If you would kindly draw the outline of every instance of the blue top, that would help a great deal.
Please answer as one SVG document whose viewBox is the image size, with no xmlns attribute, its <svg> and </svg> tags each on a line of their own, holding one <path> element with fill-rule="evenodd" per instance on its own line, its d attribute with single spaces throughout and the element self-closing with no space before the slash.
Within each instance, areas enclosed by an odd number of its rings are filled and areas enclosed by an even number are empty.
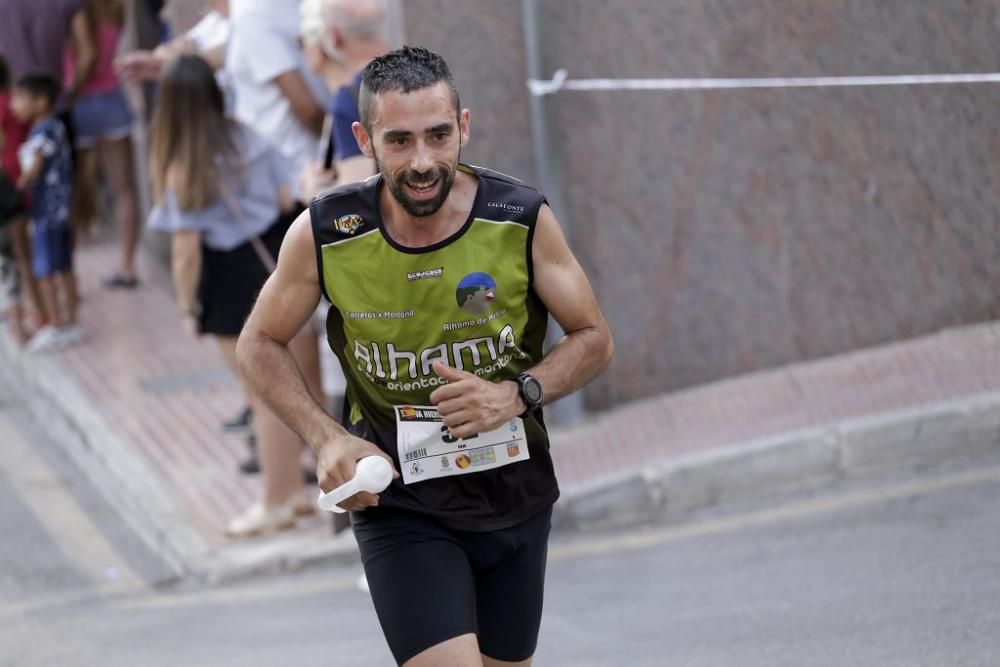
<svg viewBox="0 0 1000 667">
<path fill-rule="evenodd" d="M 23 172 L 30 167 L 39 153 L 44 157 L 44 166 L 30 189 L 31 213 L 33 224 L 47 228 L 56 228 L 69 224 L 69 211 L 72 186 L 72 165 L 71 150 L 64 126 L 56 117 L 50 116 L 39 121 L 33 126 L 25 143 L 19 148 L 18 153 Z"/>
<path fill-rule="evenodd" d="M 242 215 L 236 215 L 222 195 L 218 196 L 208 207 L 194 210 L 180 210 L 176 195 L 170 188 L 164 194 L 164 200 L 151 211 L 148 222 L 150 228 L 166 232 L 186 230 L 201 232 L 203 244 L 214 250 L 228 251 L 265 232 L 277 219 L 280 213 L 279 189 L 283 186 L 291 186 L 295 176 L 292 165 L 279 151 L 251 129 L 233 121 L 234 138 L 240 160 L 238 169 L 230 169 L 220 164 L 220 173 L 227 176 L 224 181 L 230 197 Z"/>
<path fill-rule="evenodd" d="M 339 88 L 333 100 L 331 111 L 333 119 L 332 132 L 335 148 L 334 159 L 338 161 L 363 154 L 353 134 L 352 123 L 361 120 L 352 90 L 358 90 L 362 79 L 362 73 L 359 72 L 352 81 L 352 83 Z"/>
</svg>

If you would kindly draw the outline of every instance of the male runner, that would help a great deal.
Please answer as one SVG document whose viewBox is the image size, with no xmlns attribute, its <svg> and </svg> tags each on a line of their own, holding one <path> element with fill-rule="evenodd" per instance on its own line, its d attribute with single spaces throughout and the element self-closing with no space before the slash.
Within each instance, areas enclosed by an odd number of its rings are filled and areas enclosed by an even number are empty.
<svg viewBox="0 0 1000 667">
<path fill-rule="evenodd" d="M 551 506 L 559 496 L 540 407 L 577 389 L 601 372 L 612 356 L 613 340 L 587 279 L 567 245 L 551 210 L 537 191 L 507 176 L 459 163 L 460 149 L 469 139 L 470 122 L 444 60 L 425 49 L 405 47 L 375 59 L 364 69 L 355 137 L 364 154 L 375 159 L 379 173 L 363 182 L 342 186 L 315 200 L 288 232 L 276 270 L 263 289 L 241 337 L 238 352 L 243 370 L 259 392 L 317 452 L 320 486 L 328 491 L 352 478 L 357 460 L 373 454 L 392 460 L 396 478 L 382 494 L 359 493 L 347 501 L 379 620 L 397 662 L 408 665 L 531 665 L 540 623 Z M 311 398 L 286 347 L 323 295 L 333 303 L 327 322 L 328 339 L 348 378 L 347 431 L 329 418 Z M 541 351 L 550 312 L 567 334 L 544 358 Z"/>
</svg>

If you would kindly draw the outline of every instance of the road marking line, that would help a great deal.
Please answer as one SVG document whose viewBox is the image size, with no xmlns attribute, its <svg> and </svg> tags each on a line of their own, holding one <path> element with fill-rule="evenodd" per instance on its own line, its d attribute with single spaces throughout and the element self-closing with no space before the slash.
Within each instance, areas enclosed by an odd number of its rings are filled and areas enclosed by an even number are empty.
<svg viewBox="0 0 1000 667">
<path fill-rule="evenodd" d="M 705 520 L 689 524 L 653 529 L 640 534 L 611 536 L 586 540 L 580 543 L 553 546 L 549 552 L 550 560 L 560 560 L 627 550 L 638 550 L 669 542 L 677 541 L 811 517 L 902 498 L 939 493 L 967 486 L 1000 481 L 1000 466 L 970 470 L 938 478 L 901 483 L 890 486 L 801 501 L 782 507 Z"/>
<path fill-rule="evenodd" d="M 141 580 L 106 540 L 69 492 L 64 489 L 64 484 L 23 438 L 8 416 L 0 413 L 0 433 L 4 433 L 4 441 L 0 449 L 0 467 L 18 495 L 32 513 L 66 559 L 78 571 L 99 586 L 131 587 L 141 585 Z"/>
</svg>

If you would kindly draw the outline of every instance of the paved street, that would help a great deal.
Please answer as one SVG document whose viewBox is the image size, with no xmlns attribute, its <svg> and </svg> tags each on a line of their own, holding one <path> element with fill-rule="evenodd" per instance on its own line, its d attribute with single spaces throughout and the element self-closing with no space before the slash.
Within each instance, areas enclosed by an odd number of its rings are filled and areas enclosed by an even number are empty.
<svg viewBox="0 0 1000 667">
<path fill-rule="evenodd" d="M 685 524 L 557 540 L 553 545 L 538 665 L 678 665 L 689 666 L 824 665 L 1000 665 L 1000 461 L 992 465 L 842 488 L 828 494 L 693 518 Z M 0 410 L 0 430 L 5 454 L 0 460 L 0 523 L 6 536 L 0 563 L 0 665 L 361 665 L 390 665 L 368 597 L 354 589 L 355 570 L 328 568 L 216 588 L 155 590 L 146 584 L 160 574 L 155 558 L 128 535 L 59 456 L 57 448 L 32 430 L 9 395 Z"/>
</svg>

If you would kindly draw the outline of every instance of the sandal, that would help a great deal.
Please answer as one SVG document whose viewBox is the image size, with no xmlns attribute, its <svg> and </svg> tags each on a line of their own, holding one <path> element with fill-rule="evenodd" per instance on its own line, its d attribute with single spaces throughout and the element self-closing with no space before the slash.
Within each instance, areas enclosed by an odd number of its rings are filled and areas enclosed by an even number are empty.
<svg viewBox="0 0 1000 667">
<path fill-rule="evenodd" d="M 116 273 L 109 277 L 104 279 L 103 282 L 104 287 L 110 289 L 135 289 L 139 284 L 139 280 L 135 277 L 125 277 Z"/>
</svg>

